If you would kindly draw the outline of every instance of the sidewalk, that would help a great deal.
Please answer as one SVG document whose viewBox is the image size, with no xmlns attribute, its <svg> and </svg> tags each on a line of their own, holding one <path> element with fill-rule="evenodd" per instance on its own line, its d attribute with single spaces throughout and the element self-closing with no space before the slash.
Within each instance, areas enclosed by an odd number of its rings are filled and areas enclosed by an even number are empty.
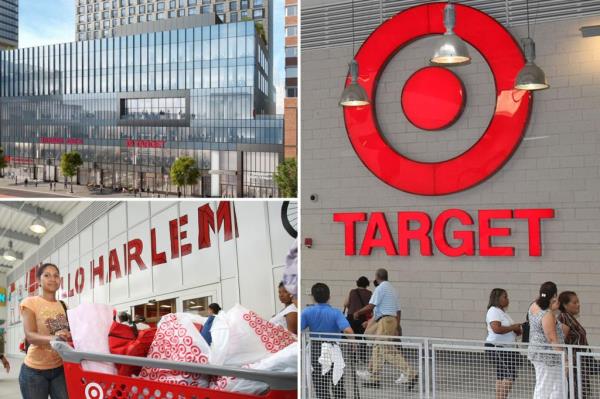
<svg viewBox="0 0 600 399">
<path fill-rule="evenodd" d="M 11 370 L 8 375 L 3 368 L 0 368 L 0 398 L 5 399 L 21 399 L 21 396 L 19 388 L 18 377 L 21 368 L 22 362 L 22 357 L 19 358 L 7 356 L 9 362 L 11 366 Z"/>
<path fill-rule="evenodd" d="M 49 197 L 90 198 L 158 198 L 158 195 L 155 196 L 151 193 L 143 193 L 142 197 L 127 193 L 115 192 L 107 188 L 101 193 L 97 191 L 91 192 L 87 186 L 73 184 L 73 193 L 70 192 L 71 188 L 69 183 L 65 189 L 64 183 L 56 183 L 54 188 L 51 191 L 49 182 L 39 182 L 36 188 L 35 182 L 30 181 L 26 187 L 24 182 L 21 178 L 16 186 L 14 179 L 4 178 L 0 178 L 0 195 L 15 197 L 34 197 L 38 196 Z M 168 198 L 177 198 L 176 195 L 171 194 Z M 160 198 L 165 198 L 164 194 L 160 194 Z"/>
</svg>

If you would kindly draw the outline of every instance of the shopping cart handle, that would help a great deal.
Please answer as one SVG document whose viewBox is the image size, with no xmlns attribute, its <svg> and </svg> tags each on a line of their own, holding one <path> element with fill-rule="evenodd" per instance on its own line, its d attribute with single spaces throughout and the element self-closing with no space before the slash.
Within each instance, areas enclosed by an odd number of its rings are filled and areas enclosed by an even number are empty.
<svg viewBox="0 0 600 399">
<path fill-rule="evenodd" d="M 297 372 L 278 372 L 209 365 L 202 365 L 195 363 L 160 360 L 141 357 L 107 354 L 88 352 L 76 351 L 65 342 L 59 341 L 52 341 L 51 346 L 61 357 L 66 362 L 79 364 L 83 360 L 105 362 L 155 368 L 175 370 L 199 374 L 205 374 L 217 376 L 226 376 L 246 379 L 263 382 L 270 386 L 271 389 L 280 390 L 293 390 L 297 389 Z"/>
</svg>

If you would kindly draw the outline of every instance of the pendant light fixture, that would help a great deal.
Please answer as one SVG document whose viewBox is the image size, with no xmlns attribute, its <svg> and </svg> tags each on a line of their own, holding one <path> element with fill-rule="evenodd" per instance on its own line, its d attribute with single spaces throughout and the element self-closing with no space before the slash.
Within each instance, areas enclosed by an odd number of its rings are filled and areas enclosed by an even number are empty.
<svg viewBox="0 0 600 399">
<path fill-rule="evenodd" d="M 40 208 L 38 207 L 37 206 L 36 211 L 37 215 L 36 216 L 29 227 L 31 231 L 32 231 L 37 234 L 43 234 L 47 231 L 47 227 L 40 214 Z"/>
<path fill-rule="evenodd" d="M 468 63 L 471 60 L 466 43 L 453 32 L 456 22 L 456 17 L 454 5 L 449 0 L 444 9 L 444 23 L 446 31 L 437 44 L 433 57 L 430 59 L 430 63 L 435 65 L 450 66 L 460 65 Z"/>
<path fill-rule="evenodd" d="M 535 51 L 535 44 L 530 34 L 529 11 L 529 0 L 526 1 L 527 19 L 527 38 L 522 39 L 523 50 L 524 50 L 526 61 L 525 65 L 518 74 L 515 83 L 515 88 L 518 89 L 532 91 L 545 89 L 549 88 L 544 71 L 536 65 L 534 61 L 536 56 Z"/>
<path fill-rule="evenodd" d="M 16 254 L 13 249 L 13 243 L 11 239 L 9 242 L 9 247 L 8 249 L 4 251 L 3 258 L 8 261 L 15 261 L 17 258 Z"/>
<path fill-rule="evenodd" d="M 354 0 L 352 0 L 352 50 L 353 58 L 349 65 L 351 80 L 350 84 L 343 90 L 339 103 L 340 106 L 347 107 L 351 107 L 368 105 L 370 101 L 366 92 L 363 87 L 358 84 L 358 79 L 359 67 L 358 63 L 354 58 L 355 51 L 354 42 L 354 33 L 355 29 L 354 24 Z"/>
</svg>

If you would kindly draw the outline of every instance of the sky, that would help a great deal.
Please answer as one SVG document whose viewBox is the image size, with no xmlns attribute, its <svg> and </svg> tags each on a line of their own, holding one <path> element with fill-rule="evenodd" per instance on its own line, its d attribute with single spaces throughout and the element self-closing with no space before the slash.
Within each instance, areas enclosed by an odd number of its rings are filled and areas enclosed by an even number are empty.
<svg viewBox="0 0 600 399">
<path fill-rule="evenodd" d="M 19 48 L 70 42 L 75 40 L 75 0 L 19 0 Z M 274 65 L 274 83 L 277 95 L 277 113 L 283 114 L 284 79 L 284 28 L 283 24 L 284 18 L 284 0 L 274 0 Z"/>
</svg>

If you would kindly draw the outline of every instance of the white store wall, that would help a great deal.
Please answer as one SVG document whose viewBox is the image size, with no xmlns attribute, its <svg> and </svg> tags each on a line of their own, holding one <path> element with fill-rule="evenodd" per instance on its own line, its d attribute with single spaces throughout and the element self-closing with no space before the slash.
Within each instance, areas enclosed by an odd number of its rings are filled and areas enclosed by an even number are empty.
<svg viewBox="0 0 600 399">
<path fill-rule="evenodd" d="M 369 171 L 355 154 L 346 133 L 342 111 L 338 103 L 352 55 L 351 42 L 344 46 L 303 49 L 301 55 L 302 91 L 302 235 L 313 239 L 313 247 L 302 251 L 302 287 L 304 303 L 311 303 L 310 288 L 317 281 L 328 283 L 332 289 L 332 305 L 341 308 L 345 297 L 359 276 L 366 275 L 372 281 L 376 268 L 387 267 L 392 282 L 399 291 L 403 307 L 403 331 L 405 335 L 476 339 L 485 339 L 485 313 L 490 290 L 495 287 L 507 288 L 511 302 L 509 313 L 516 321 L 523 321 L 529 304 L 536 296 L 540 284 L 548 280 L 555 281 L 560 290 L 576 290 L 582 303 L 581 322 L 586 327 L 591 343 L 600 344 L 600 118 L 600 37 L 582 39 L 579 27 L 600 24 L 600 17 L 535 24 L 534 35 L 537 47 L 536 63 L 545 70 L 551 89 L 534 93 L 532 113 L 524 140 L 512 157 L 501 170 L 478 186 L 454 195 L 431 197 L 408 194 L 386 185 Z M 512 237 L 493 240 L 496 245 L 512 245 L 517 248 L 515 257 L 446 257 L 435 249 L 432 257 L 423 257 L 413 241 L 410 257 L 387 257 L 382 249 L 375 249 L 369 257 L 344 257 L 344 225 L 333 221 L 333 214 L 339 212 L 385 212 L 393 237 L 397 238 L 396 211 L 424 211 L 433 217 L 450 208 L 465 209 L 476 221 L 478 209 L 554 208 L 556 218 L 542 223 L 543 252 L 541 257 L 528 257 L 526 222 L 499 221 L 496 225 L 514 228 Z M 456 156 L 474 143 L 488 124 L 495 102 L 492 76 L 482 57 L 471 47 L 472 65 L 451 68 L 465 84 L 467 99 L 464 114 L 451 128 L 438 132 L 421 132 L 407 122 L 400 105 L 401 89 L 410 74 L 425 66 L 433 50 L 432 37 L 412 43 L 393 58 L 381 76 L 375 103 L 380 126 L 388 142 L 398 151 L 416 160 L 431 162 Z M 366 223 L 358 223 L 356 236 L 359 245 L 364 235 Z M 509 28 L 514 37 L 525 37 L 526 27 Z M 308 7 L 320 7 L 336 1 L 308 1 Z M 311 194 L 318 194 L 317 202 L 308 200 Z"/>
<path fill-rule="evenodd" d="M 84 302 L 109 303 L 119 310 L 129 310 L 132 305 L 147 303 L 151 298 L 156 300 L 176 298 L 177 310 L 182 310 L 182 300 L 206 296 L 226 309 L 239 302 L 268 319 L 281 308 L 276 292 L 276 286 L 280 280 L 286 255 L 294 239 L 285 231 L 281 219 L 281 202 L 256 202 L 142 201 L 129 201 L 117 204 L 55 251 L 43 261 L 58 264 L 64 281 L 59 296 L 63 297 L 70 308 Z M 15 291 L 10 297 L 8 312 L 9 324 L 7 353 L 16 354 L 23 334 L 17 305 L 27 292 L 28 275 L 15 276 Z M 126 261 L 123 245 L 136 239 L 141 240 L 142 246 L 140 257 L 146 267 L 141 269 L 136 261 L 132 262 L 130 274 L 126 274 Z M 200 249 L 199 232 L 202 227 L 202 212 L 207 204 L 213 212 L 214 232 L 208 228 L 211 244 Z M 225 239 L 226 223 L 219 224 L 218 213 L 227 211 L 227 207 L 219 205 L 230 204 L 231 220 L 231 238 Z M 170 224 L 179 221 L 179 243 L 172 248 Z M 92 267 L 98 268 L 102 256 L 104 267 L 104 285 L 96 275 L 92 286 Z M 119 279 L 114 271 L 109 282 L 109 264 L 116 265 L 117 261 L 121 272 Z M 153 252 L 156 259 L 163 252 L 166 262 L 153 265 Z M 191 244 L 189 254 L 182 256 L 185 244 Z M 85 275 L 76 282 L 76 276 L 81 267 Z M 151 232 L 154 228 L 156 246 L 153 251 Z M 83 286 L 78 293 L 76 287 L 82 280 Z M 233 212 L 237 221 L 237 238 Z M 181 251 L 179 256 L 174 256 L 174 251 Z M 187 216 L 187 224 L 181 220 Z"/>
</svg>

